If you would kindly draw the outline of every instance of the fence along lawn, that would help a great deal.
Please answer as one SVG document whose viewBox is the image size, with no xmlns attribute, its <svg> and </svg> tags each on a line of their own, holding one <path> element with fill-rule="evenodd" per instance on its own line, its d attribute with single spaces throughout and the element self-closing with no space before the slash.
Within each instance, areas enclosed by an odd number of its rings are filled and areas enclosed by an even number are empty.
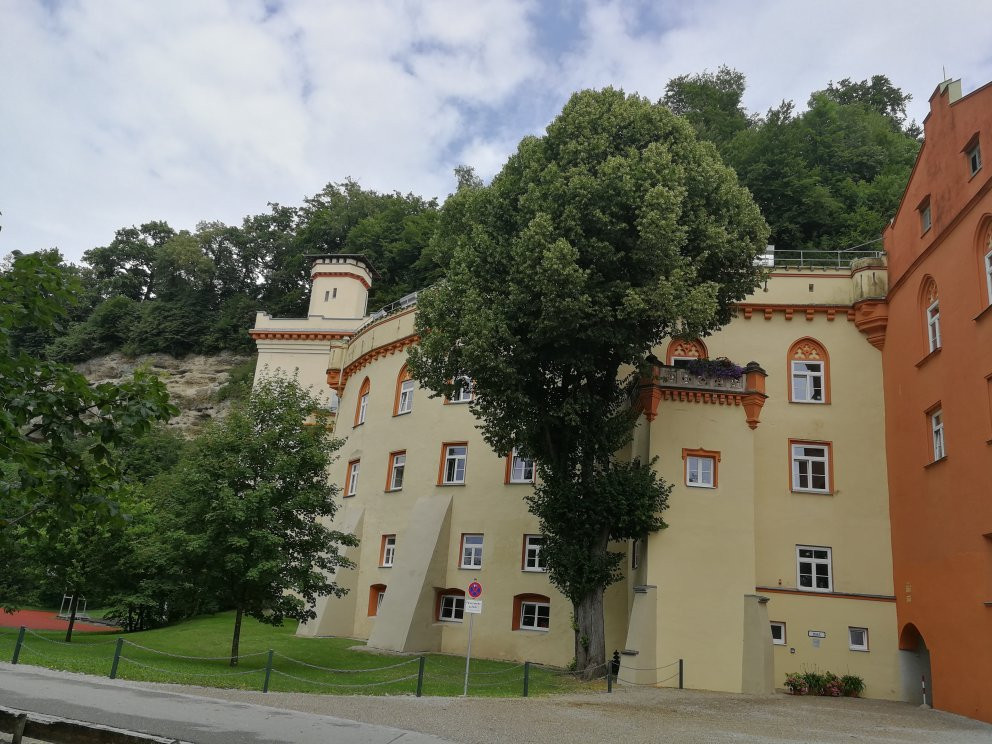
<svg viewBox="0 0 992 744">
<path fill-rule="evenodd" d="M 175 626 L 136 633 L 74 633 L 72 644 L 63 644 L 64 631 L 26 631 L 17 663 L 109 677 L 118 637 L 124 640 L 116 676 L 121 679 L 258 690 L 262 690 L 269 650 L 274 651 L 268 691 L 374 695 L 415 694 L 420 658 L 350 649 L 362 642 L 343 638 L 303 638 L 295 636 L 296 622 L 288 622 L 282 627 L 270 627 L 248 618 L 243 619 L 239 665 L 230 668 L 228 655 L 233 628 L 233 612 L 201 617 Z M 510 697 L 523 695 L 523 664 L 473 659 L 471 665 L 469 695 Z M 426 658 L 422 691 L 424 695 L 453 696 L 462 695 L 465 657 L 431 654 Z M 560 670 L 531 665 L 529 676 L 529 695 L 581 690 L 589 686 Z M 18 634 L 17 628 L 0 628 L 0 660 L 11 661 Z M 605 688 L 605 681 L 587 684 Z"/>
</svg>

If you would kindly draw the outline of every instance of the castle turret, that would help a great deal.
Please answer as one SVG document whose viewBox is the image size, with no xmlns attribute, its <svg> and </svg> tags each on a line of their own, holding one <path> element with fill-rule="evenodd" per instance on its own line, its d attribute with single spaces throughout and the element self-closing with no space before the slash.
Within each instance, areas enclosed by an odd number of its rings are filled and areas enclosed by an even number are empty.
<svg viewBox="0 0 992 744">
<path fill-rule="evenodd" d="M 373 279 L 378 276 L 368 260 L 364 256 L 347 254 L 321 254 L 308 256 L 314 261 L 311 270 L 312 287 L 308 315 L 312 317 L 351 319 L 362 318 L 366 315 L 368 295 Z"/>
</svg>

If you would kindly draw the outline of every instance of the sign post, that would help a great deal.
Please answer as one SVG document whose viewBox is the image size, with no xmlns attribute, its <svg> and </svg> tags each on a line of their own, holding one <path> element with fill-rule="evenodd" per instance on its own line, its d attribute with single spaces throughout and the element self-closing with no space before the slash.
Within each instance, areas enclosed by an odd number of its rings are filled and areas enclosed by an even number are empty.
<svg viewBox="0 0 992 744">
<path fill-rule="evenodd" d="M 470 663 L 472 639 L 474 619 L 475 614 L 481 614 L 482 608 L 482 602 L 479 598 L 482 594 L 482 586 L 478 581 L 472 581 L 468 588 L 469 599 L 464 600 L 463 614 L 469 614 L 469 625 L 467 646 L 463 696 L 467 696 L 469 683 Z"/>
</svg>

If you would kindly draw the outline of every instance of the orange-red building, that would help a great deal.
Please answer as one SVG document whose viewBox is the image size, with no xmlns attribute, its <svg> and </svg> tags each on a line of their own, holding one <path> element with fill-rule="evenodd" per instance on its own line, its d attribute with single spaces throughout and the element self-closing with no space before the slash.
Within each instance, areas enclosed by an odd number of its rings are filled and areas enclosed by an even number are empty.
<svg viewBox="0 0 992 744">
<path fill-rule="evenodd" d="M 883 235 L 889 263 L 888 323 L 884 338 L 883 360 L 894 577 L 905 691 L 920 699 L 921 675 L 927 679 L 927 701 L 937 708 L 992 722 L 992 161 L 992 82 L 962 98 L 960 81 L 944 81 L 930 99 L 931 112 L 925 121 L 925 140 L 896 216 Z"/>
</svg>

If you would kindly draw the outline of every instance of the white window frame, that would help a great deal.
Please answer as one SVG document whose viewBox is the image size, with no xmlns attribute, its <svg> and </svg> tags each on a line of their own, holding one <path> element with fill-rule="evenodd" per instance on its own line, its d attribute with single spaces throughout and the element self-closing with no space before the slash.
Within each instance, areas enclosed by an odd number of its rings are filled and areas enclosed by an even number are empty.
<svg viewBox="0 0 992 744">
<path fill-rule="evenodd" d="M 449 594 L 443 594 L 440 599 L 438 617 L 438 622 L 463 622 L 465 597 L 461 595 Z"/>
<path fill-rule="evenodd" d="M 861 627 L 849 626 L 849 649 L 853 651 L 868 652 L 869 650 L 869 631 L 867 627 Z M 855 641 L 855 633 L 862 633 L 862 643 L 856 643 Z"/>
<path fill-rule="evenodd" d="M 397 541 L 395 535 L 383 535 L 382 560 L 380 567 L 393 567 L 395 562 L 396 545 Z"/>
<path fill-rule="evenodd" d="M 801 591 L 825 593 L 833 593 L 832 551 L 830 547 L 804 545 L 796 545 L 797 571 L 797 589 Z M 815 567 L 826 565 L 827 587 L 816 587 L 816 580 L 819 576 Z M 804 586 L 802 580 L 804 563 L 808 564 L 811 570 L 809 571 L 811 586 Z M 802 557 L 802 551 L 811 551 L 814 555 Z M 825 553 L 825 557 L 816 555 L 817 552 Z"/>
<path fill-rule="evenodd" d="M 926 316 L 928 332 L 929 350 L 932 352 L 941 348 L 940 317 L 939 306 L 939 299 L 933 302 L 926 310 Z"/>
<path fill-rule="evenodd" d="M 930 230 L 932 226 L 932 217 L 931 204 L 928 202 L 920 211 L 922 233 L 924 234 Z"/>
<path fill-rule="evenodd" d="M 631 570 L 635 570 L 639 568 L 640 562 L 640 547 L 639 549 L 640 540 L 634 538 L 631 542 L 630 556 L 631 554 Z"/>
<path fill-rule="evenodd" d="M 484 534 L 480 533 L 467 533 L 462 535 L 462 539 L 460 563 L 460 568 L 467 569 L 477 569 L 482 568 L 484 539 Z M 468 543 L 471 538 L 472 544 Z"/>
<path fill-rule="evenodd" d="M 983 165 L 981 156 L 980 143 L 976 143 L 973 147 L 966 151 L 966 155 L 969 165 L 970 175 L 973 176 L 981 170 Z"/>
<path fill-rule="evenodd" d="M 402 490 L 405 471 L 406 452 L 391 454 L 389 491 L 396 491 Z"/>
<path fill-rule="evenodd" d="M 700 358 L 694 357 L 672 356 L 670 361 L 670 365 L 676 368 L 685 370 L 691 362 L 696 361 Z M 684 364 L 679 364 L 681 362 Z"/>
<path fill-rule="evenodd" d="M 411 378 L 403 381 L 400 386 L 400 395 L 397 410 L 397 415 L 406 414 L 412 412 L 414 392 L 414 382 Z"/>
<path fill-rule="evenodd" d="M 984 261 L 986 277 L 987 291 L 988 304 L 992 306 L 992 250 L 989 250 L 984 257 Z"/>
<path fill-rule="evenodd" d="M 348 470 L 348 482 L 346 494 L 348 497 L 357 495 L 357 490 L 360 467 L 360 460 L 356 460 L 349 463 Z"/>
<path fill-rule="evenodd" d="M 699 488 L 715 488 L 716 458 L 712 456 L 692 455 L 688 455 L 686 460 L 685 475 L 685 484 L 690 487 Z M 703 467 L 704 461 L 708 461 L 709 465 L 709 477 L 707 481 L 704 476 L 706 475 Z"/>
<path fill-rule="evenodd" d="M 930 418 L 932 438 L 932 447 L 933 461 L 935 462 L 946 457 L 946 443 L 943 418 L 942 409 L 938 408 L 930 413 Z"/>
<path fill-rule="evenodd" d="M 772 645 L 780 645 L 784 646 L 787 645 L 787 627 L 785 622 L 779 621 L 770 621 L 770 630 L 772 634 Z M 776 639 L 774 631 L 777 628 L 781 630 L 780 638 Z"/>
<path fill-rule="evenodd" d="M 520 607 L 519 627 L 523 630 L 532 630 L 546 632 L 550 631 L 550 603 L 527 601 L 522 601 Z M 533 608 L 533 624 L 524 623 L 528 613 L 528 608 Z M 541 614 L 546 615 L 547 622 L 547 626 L 541 627 L 539 623 Z M 541 612 L 542 608 L 545 612 Z"/>
<path fill-rule="evenodd" d="M 454 392 L 452 398 L 448 401 L 454 404 L 469 403 L 474 399 L 474 384 L 470 377 L 463 375 L 455 378 L 454 382 L 457 387 Z M 460 386 L 456 385 L 462 380 L 465 384 Z"/>
<path fill-rule="evenodd" d="M 467 445 L 445 445 L 445 456 L 442 483 L 446 485 L 457 484 L 464 484 L 467 470 Z M 463 451 L 459 454 L 451 451 L 458 449 Z"/>
<path fill-rule="evenodd" d="M 815 360 L 791 360 L 791 368 L 792 402 L 800 403 L 821 404 L 825 403 L 825 369 L 823 361 Z M 804 369 L 805 365 L 818 365 L 819 371 Z M 817 381 L 819 385 L 819 399 L 815 398 Z"/>
<path fill-rule="evenodd" d="M 384 600 L 385 590 L 379 590 L 377 593 L 376 610 L 377 617 L 381 610 L 381 606 Z"/>
<path fill-rule="evenodd" d="M 830 493 L 831 486 L 830 479 L 830 464 L 831 448 L 825 444 L 797 442 L 791 442 L 791 472 L 792 490 L 797 492 Z M 812 486 L 813 479 L 816 475 L 813 470 L 814 464 L 822 463 L 825 488 L 816 488 Z M 808 448 L 814 448 L 823 450 L 824 456 L 807 455 L 804 449 Z M 808 485 L 803 487 L 801 483 L 803 476 L 804 465 L 805 467 L 805 474 Z"/>
<path fill-rule="evenodd" d="M 542 561 L 541 555 L 544 539 L 542 535 L 527 534 L 525 537 L 523 570 L 529 572 L 547 572 L 547 567 Z"/>
<path fill-rule="evenodd" d="M 535 483 L 535 468 L 533 460 L 519 456 L 515 447 L 511 456 L 510 483 Z"/>
<path fill-rule="evenodd" d="M 357 425 L 360 425 L 364 423 L 366 419 L 367 409 L 369 393 L 365 393 L 360 397 L 359 408 L 359 412 Z"/>
</svg>

